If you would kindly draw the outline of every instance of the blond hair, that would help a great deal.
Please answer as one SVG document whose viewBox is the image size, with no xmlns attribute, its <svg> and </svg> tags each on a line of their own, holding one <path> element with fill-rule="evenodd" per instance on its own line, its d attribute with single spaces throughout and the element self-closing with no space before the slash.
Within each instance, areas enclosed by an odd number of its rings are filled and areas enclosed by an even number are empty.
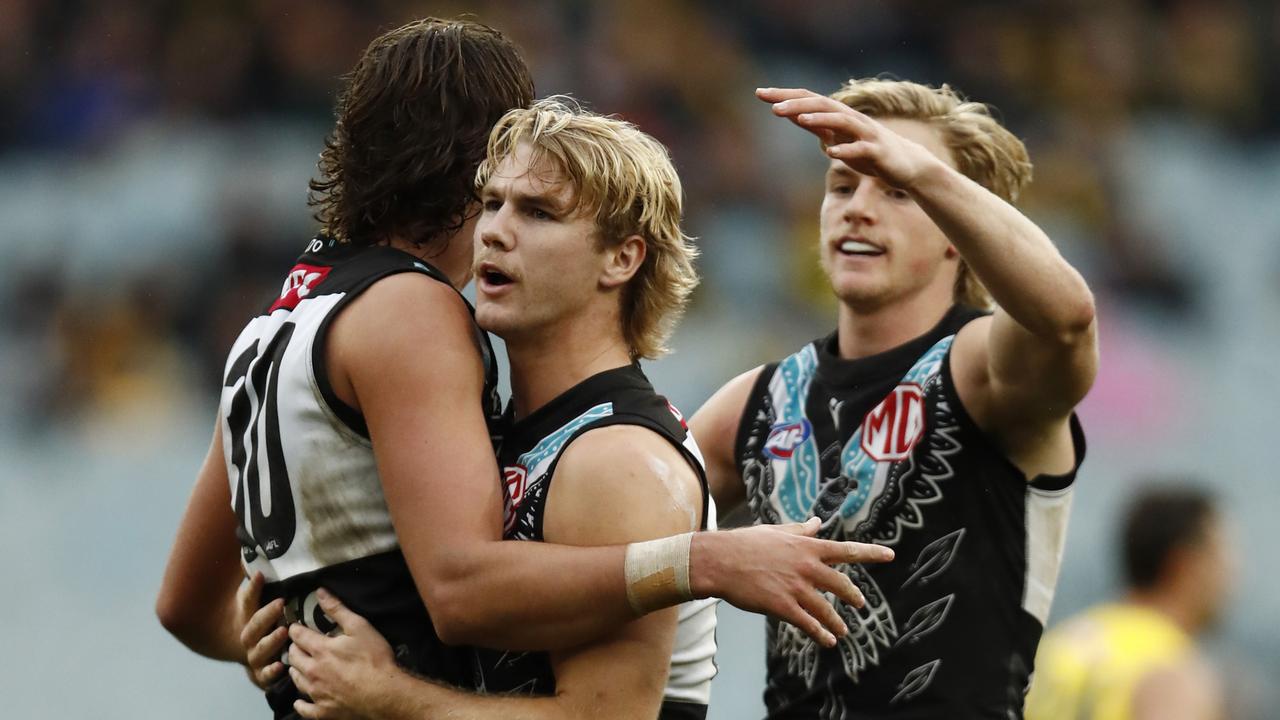
<svg viewBox="0 0 1280 720">
<path fill-rule="evenodd" d="M 1032 177 L 1032 166 L 1025 145 L 993 117 L 987 105 L 968 101 L 946 84 L 938 88 L 907 81 L 868 78 L 849 80 L 830 97 L 872 117 L 920 121 L 936 129 L 945 145 L 950 151 L 960 172 L 1008 202 L 1013 203 Z M 953 294 L 955 302 L 983 309 L 992 307 L 991 296 L 961 257 Z"/>
<path fill-rule="evenodd" d="M 646 243 L 646 254 L 641 266 L 622 291 L 622 331 L 633 358 L 656 358 L 667 352 L 666 342 L 699 280 L 692 263 L 698 252 L 682 229 L 682 186 L 665 147 L 630 123 L 586 111 L 570 98 L 557 96 L 538 101 L 530 107 L 512 110 L 500 119 L 490 135 L 487 156 L 476 173 L 477 188 L 486 183 L 503 159 L 513 154 L 523 142 L 532 148 L 531 165 L 550 158 L 567 177 L 575 189 L 575 212 L 594 216 L 600 243 L 607 248 L 636 234 Z"/>
</svg>

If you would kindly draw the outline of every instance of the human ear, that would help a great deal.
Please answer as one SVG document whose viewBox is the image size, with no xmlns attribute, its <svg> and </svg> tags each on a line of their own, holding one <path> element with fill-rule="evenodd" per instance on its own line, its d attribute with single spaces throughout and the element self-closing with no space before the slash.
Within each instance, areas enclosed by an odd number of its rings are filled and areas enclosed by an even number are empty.
<svg viewBox="0 0 1280 720">
<path fill-rule="evenodd" d="M 629 281 L 641 267 L 647 254 L 647 244 L 642 236 L 633 234 L 625 238 L 618 244 L 606 250 L 606 255 L 600 281 L 601 285 L 606 288 L 612 288 L 620 286 Z"/>
</svg>

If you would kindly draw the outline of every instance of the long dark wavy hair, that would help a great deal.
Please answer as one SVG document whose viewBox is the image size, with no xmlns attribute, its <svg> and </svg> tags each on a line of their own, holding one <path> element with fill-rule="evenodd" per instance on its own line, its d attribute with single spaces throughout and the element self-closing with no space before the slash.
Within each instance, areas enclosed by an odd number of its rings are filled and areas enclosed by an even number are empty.
<svg viewBox="0 0 1280 720">
<path fill-rule="evenodd" d="M 367 245 L 398 237 L 419 245 L 446 238 L 464 225 L 475 201 L 474 177 L 477 166 L 485 157 L 487 139 L 493 125 L 509 109 L 528 106 L 533 100 L 533 80 L 518 48 L 497 30 L 472 21 L 425 18 L 392 30 L 372 41 L 348 77 L 337 101 L 337 123 L 320 156 L 318 177 L 310 182 L 309 202 L 325 232 L 344 242 Z"/>
</svg>

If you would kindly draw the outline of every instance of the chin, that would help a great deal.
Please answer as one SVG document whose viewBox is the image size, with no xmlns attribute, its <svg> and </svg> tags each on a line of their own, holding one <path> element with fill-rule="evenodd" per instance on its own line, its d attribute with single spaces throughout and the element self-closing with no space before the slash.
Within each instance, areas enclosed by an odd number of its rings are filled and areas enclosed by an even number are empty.
<svg viewBox="0 0 1280 720">
<path fill-rule="evenodd" d="M 890 299 L 890 295 L 883 286 L 849 278 L 832 278 L 832 288 L 836 297 L 841 303 L 856 309 L 872 309 L 882 306 Z"/>
<path fill-rule="evenodd" d="M 476 305 L 475 320 L 478 326 L 483 330 L 494 334 L 501 335 L 506 327 L 510 324 L 503 316 L 504 314 L 497 308 L 480 303 Z"/>
</svg>

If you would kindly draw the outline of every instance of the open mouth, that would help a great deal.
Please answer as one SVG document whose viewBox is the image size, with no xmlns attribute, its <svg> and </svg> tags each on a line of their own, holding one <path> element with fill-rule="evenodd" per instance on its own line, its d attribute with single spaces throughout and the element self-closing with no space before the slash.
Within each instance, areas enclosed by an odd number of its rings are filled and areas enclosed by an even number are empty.
<svg viewBox="0 0 1280 720">
<path fill-rule="evenodd" d="M 477 272 L 477 278 L 484 287 L 494 290 L 507 286 L 515 282 L 513 278 L 495 266 L 487 262 L 480 265 Z"/>
<path fill-rule="evenodd" d="M 504 286 L 513 282 L 510 277 L 498 271 L 490 269 L 483 272 L 482 276 L 487 284 L 494 286 Z"/>
<path fill-rule="evenodd" d="M 867 257 L 884 255 L 884 249 L 863 240 L 855 239 L 845 239 L 838 243 L 837 249 L 840 253 L 847 256 L 862 256 Z"/>
</svg>

